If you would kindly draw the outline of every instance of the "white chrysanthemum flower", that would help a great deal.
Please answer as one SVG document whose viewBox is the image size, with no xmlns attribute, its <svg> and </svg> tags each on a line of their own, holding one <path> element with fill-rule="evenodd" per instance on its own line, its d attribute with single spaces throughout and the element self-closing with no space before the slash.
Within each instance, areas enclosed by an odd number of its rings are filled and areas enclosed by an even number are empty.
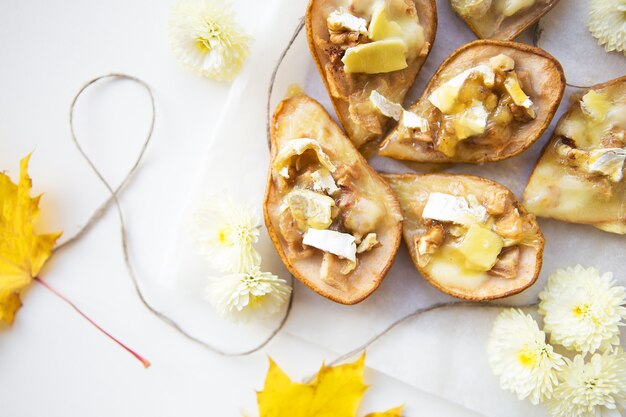
<svg viewBox="0 0 626 417">
<path fill-rule="evenodd" d="M 605 49 L 607 52 L 614 51 L 622 52 L 626 55 L 626 0 L 590 0 L 590 10 L 588 26 L 591 33 Z"/>
<path fill-rule="evenodd" d="M 619 409 L 626 406 L 626 356 L 619 347 L 616 351 L 593 355 L 590 361 L 585 363 L 582 355 L 577 355 L 573 361 L 567 359 L 567 365 L 559 374 L 559 385 L 555 390 L 552 400 L 547 403 L 548 411 L 555 417 L 621 417 Z"/>
<path fill-rule="evenodd" d="M 169 21 L 169 34 L 172 48 L 180 63 L 200 75 L 219 81 L 231 81 L 240 70 L 249 53 L 250 37 L 236 24 L 230 5 L 223 0 L 177 0 L 172 9 Z"/>
<path fill-rule="evenodd" d="M 231 273 L 247 271 L 260 263 L 261 259 L 260 254 L 254 249 L 253 244 L 257 242 L 260 234 L 260 219 L 251 207 L 236 204 L 229 198 L 215 196 L 204 203 L 195 214 L 194 230 L 197 244 L 211 266 L 219 271 Z"/>
<path fill-rule="evenodd" d="M 530 316 L 517 309 L 507 309 L 500 314 L 496 320 L 489 340 L 487 350 L 491 367 L 494 373 L 499 376 L 502 388 L 512 391 L 521 399 L 529 397 L 530 401 L 534 404 L 551 397 L 553 389 L 557 383 L 557 373 L 564 363 L 562 356 L 553 351 L 553 347 L 545 342 L 546 334 L 540 330 L 535 320 Z"/>
<path fill-rule="evenodd" d="M 597 269 L 593 268 L 586 269 L 578 264 L 575 268 L 559 269 L 549 277 L 547 286 L 540 294 L 539 313 L 544 315 L 544 330 L 550 334 L 550 343 L 561 344 L 566 348 L 571 349 L 584 353 L 594 353 L 598 350 L 605 350 L 619 343 L 621 321 L 626 317 L 626 308 L 621 306 L 626 303 L 626 291 L 624 287 L 616 286 L 611 273 L 600 274 Z"/>
<path fill-rule="evenodd" d="M 291 292 L 291 288 L 286 281 L 270 273 L 260 271 L 259 267 L 255 267 L 248 272 L 229 275 L 221 277 L 211 278 L 207 290 L 207 298 L 216 309 L 219 315 L 237 322 L 245 322 L 252 318 L 265 318 L 278 312 L 283 304 L 287 301 Z"/>
</svg>

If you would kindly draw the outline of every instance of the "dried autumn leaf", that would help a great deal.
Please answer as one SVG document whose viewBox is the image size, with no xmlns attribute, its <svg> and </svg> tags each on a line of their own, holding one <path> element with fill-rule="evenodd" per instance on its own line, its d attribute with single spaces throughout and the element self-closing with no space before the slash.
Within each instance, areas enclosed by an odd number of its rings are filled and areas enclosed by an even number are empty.
<svg viewBox="0 0 626 417">
<path fill-rule="evenodd" d="M 0 320 L 8 324 L 12 324 L 16 312 L 22 305 L 19 295 L 22 290 L 32 282 L 50 256 L 52 249 L 61 232 L 41 235 L 35 234 L 33 225 L 39 214 L 39 201 L 41 196 L 30 197 L 32 183 L 27 171 L 30 155 L 21 160 L 19 180 L 18 184 L 14 184 L 6 174 L 0 172 Z"/>
<path fill-rule="evenodd" d="M 363 377 L 365 354 L 355 362 L 332 367 L 323 365 L 313 381 L 305 384 L 292 382 L 288 376 L 270 359 L 270 364 L 263 391 L 257 393 L 257 399 L 260 417 L 355 417 L 358 406 L 367 387 L 363 382 Z M 402 406 L 380 413 L 369 414 L 365 417 L 400 417 Z"/>
<path fill-rule="evenodd" d="M 399 406 L 384 412 L 377 412 L 368 414 L 364 417 L 400 417 L 402 416 L 403 406 Z"/>
</svg>

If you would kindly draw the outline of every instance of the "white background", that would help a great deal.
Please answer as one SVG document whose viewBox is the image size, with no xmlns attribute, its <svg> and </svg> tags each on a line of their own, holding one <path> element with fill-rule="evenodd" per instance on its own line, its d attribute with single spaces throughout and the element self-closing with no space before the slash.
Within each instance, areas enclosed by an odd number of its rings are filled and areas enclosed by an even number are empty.
<svg viewBox="0 0 626 417">
<path fill-rule="evenodd" d="M 229 86 L 198 78 L 177 65 L 169 49 L 166 28 L 171 1 L 3 0 L 0 4 L 0 168 L 16 178 L 20 158 L 33 151 L 30 170 L 36 194 L 43 192 L 41 230 L 63 230 L 70 237 L 107 195 L 69 141 L 68 108 L 72 96 L 87 79 L 110 72 L 124 72 L 143 78 L 154 88 L 157 104 L 157 120 L 153 142 L 137 176 L 123 194 L 122 203 L 130 228 L 132 253 L 142 277 L 156 274 L 177 226 L 177 216 L 229 93 Z M 24 304 L 12 328 L 0 328 L 0 417 L 40 416 L 238 416 L 243 411 L 255 416 L 255 391 L 261 388 L 267 365 L 266 355 L 270 355 L 295 379 L 308 377 L 323 361 L 335 355 L 287 335 L 280 336 L 262 352 L 245 358 L 226 359 L 212 354 L 179 336 L 145 309 L 137 299 L 123 264 L 117 219 L 113 210 L 79 243 L 53 257 L 41 275 L 111 333 L 149 359 L 153 365 L 147 370 L 42 287 L 35 284 L 24 296 Z M 76 115 L 78 135 L 105 175 L 114 182 L 119 181 L 139 149 L 149 118 L 147 97 L 140 88 L 124 81 L 91 90 L 80 102 Z M 407 415 L 476 415 L 402 384 L 389 377 L 370 371 L 366 382 L 373 384 L 361 412 L 407 403 Z M 263 9 L 280 0 L 253 1 L 235 0 L 239 20 L 253 35 Z M 271 59 L 249 65 L 274 65 Z"/>
</svg>

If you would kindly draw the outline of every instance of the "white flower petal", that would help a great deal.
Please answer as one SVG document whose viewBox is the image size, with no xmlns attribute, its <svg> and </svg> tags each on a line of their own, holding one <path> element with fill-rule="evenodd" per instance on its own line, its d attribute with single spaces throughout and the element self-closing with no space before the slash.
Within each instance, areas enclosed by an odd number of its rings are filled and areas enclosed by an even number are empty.
<svg viewBox="0 0 626 417">
<path fill-rule="evenodd" d="M 590 32 L 598 40 L 599 44 L 604 46 L 607 52 L 613 51 L 624 52 L 626 55 L 626 0 L 590 0 L 590 16 L 588 24 Z"/>
<path fill-rule="evenodd" d="M 559 386 L 555 389 L 553 397 L 547 404 L 548 411 L 555 417 L 612 417 L 621 415 L 617 408 L 623 409 L 626 404 L 626 356 L 619 347 L 613 352 L 607 352 L 593 355 L 589 361 L 585 363 L 583 356 L 578 354 L 573 360 L 566 360 L 567 364 L 559 375 Z"/>
<path fill-rule="evenodd" d="M 214 306 L 221 317 L 228 318 L 235 322 L 246 322 L 253 318 L 265 318 L 278 312 L 282 306 L 288 299 L 291 292 L 291 288 L 284 279 L 280 279 L 271 273 L 263 272 L 256 266 L 246 273 L 238 273 L 216 278 L 210 278 L 207 288 L 207 297 L 210 303 Z"/>
<path fill-rule="evenodd" d="M 529 398 L 534 405 L 547 398 L 550 398 L 557 381 L 557 372 L 564 363 L 562 356 L 553 351 L 553 347 L 545 342 L 545 333 L 541 331 L 533 318 L 517 309 L 509 309 L 502 312 L 496 320 L 487 347 L 490 365 L 494 373 L 499 376 L 502 388 L 514 392 L 520 399 Z"/>
<path fill-rule="evenodd" d="M 169 21 L 169 35 L 172 48 L 180 64 L 198 74 L 219 81 L 230 81 L 240 70 L 249 53 L 249 46 L 250 38 L 236 23 L 229 3 L 222 0 L 177 0 L 172 9 Z"/>
<path fill-rule="evenodd" d="M 220 271 L 232 273 L 246 271 L 259 265 L 261 258 L 259 253 L 254 249 L 253 244 L 257 242 L 260 235 L 260 219 L 251 208 L 235 204 L 229 198 L 221 197 L 215 197 L 208 200 L 199 208 L 194 217 L 194 230 L 196 243 L 201 252 L 212 267 Z"/>
<path fill-rule="evenodd" d="M 626 310 L 623 306 L 626 302 L 626 288 L 616 286 L 611 273 L 600 275 L 598 270 L 592 268 L 586 269 L 578 264 L 575 268 L 559 269 L 549 277 L 547 286 L 540 294 L 539 313 L 544 315 L 544 330 L 550 334 L 552 343 L 560 344 L 568 349 L 586 353 L 606 350 L 619 343 L 621 321 L 626 317 Z"/>
</svg>

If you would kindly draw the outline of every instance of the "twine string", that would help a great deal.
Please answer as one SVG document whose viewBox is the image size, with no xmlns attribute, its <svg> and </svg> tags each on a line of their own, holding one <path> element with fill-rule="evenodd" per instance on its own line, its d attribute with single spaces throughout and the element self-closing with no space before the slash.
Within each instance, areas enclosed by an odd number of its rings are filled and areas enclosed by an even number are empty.
<svg viewBox="0 0 626 417">
<path fill-rule="evenodd" d="M 154 94 L 151 87 L 144 81 L 136 77 L 120 73 L 113 73 L 100 76 L 88 81 L 78 90 L 71 103 L 69 111 L 69 122 L 72 142 L 98 179 L 105 187 L 109 193 L 109 197 L 97 208 L 87 222 L 77 232 L 64 242 L 55 248 L 55 253 L 68 247 L 82 238 L 102 217 L 111 205 L 114 206 L 119 220 L 121 241 L 125 266 L 137 296 L 145 307 L 162 321 L 187 338 L 214 353 L 225 356 L 242 356 L 251 354 L 265 347 L 283 327 L 289 315 L 293 301 L 293 292 L 290 298 L 284 315 L 277 327 L 255 347 L 241 351 L 227 351 L 206 342 L 191 334 L 172 318 L 152 306 L 146 298 L 140 285 L 135 269 L 131 260 L 129 246 L 129 236 L 125 219 L 118 195 L 131 180 L 138 168 L 153 137 L 156 115 Z M 103 80 L 128 80 L 140 85 L 147 92 L 150 99 L 151 117 L 148 131 L 137 156 L 133 164 L 118 187 L 114 188 L 106 179 L 80 144 L 74 128 L 74 113 L 78 99 L 89 87 Z"/>
<path fill-rule="evenodd" d="M 488 308 L 518 308 L 523 309 L 537 307 L 538 301 L 530 303 L 524 305 L 514 306 L 502 303 L 486 303 L 488 302 L 479 303 L 467 301 L 451 301 L 445 302 L 437 303 L 427 307 L 419 308 L 412 312 L 393 321 L 384 329 L 359 346 L 339 356 L 329 363 L 329 367 L 335 365 L 348 359 L 370 347 L 382 338 L 390 333 L 397 327 L 404 323 L 428 313 L 440 310 L 446 310 L 456 308 L 467 308 L 471 307 Z"/>
</svg>

